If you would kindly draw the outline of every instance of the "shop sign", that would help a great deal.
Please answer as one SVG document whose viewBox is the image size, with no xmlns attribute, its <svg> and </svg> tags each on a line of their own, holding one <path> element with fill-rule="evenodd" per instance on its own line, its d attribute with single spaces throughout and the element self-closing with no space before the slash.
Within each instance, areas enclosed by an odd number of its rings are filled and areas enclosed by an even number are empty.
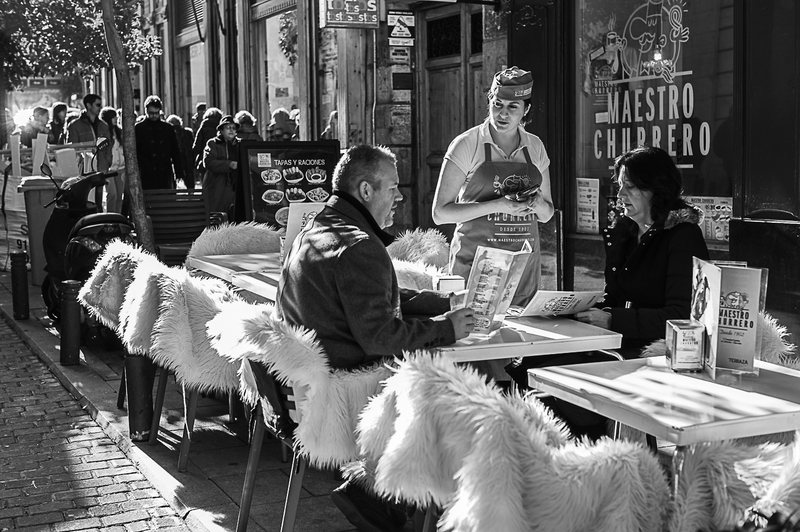
<svg viewBox="0 0 800 532">
<path fill-rule="evenodd" d="M 237 198 L 236 204 L 243 206 L 246 220 L 271 224 L 279 228 L 288 226 L 289 206 L 296 203 L 323 203 L 332 195 L 333 170 L 340 157 L 340 146 L 338 140 L 318 141 L 263 142 L 249 141 L 243 142 L 240 149 L 240 182 L 244 183 L 242 196 Z"/>
<path fill-rule="evenodd" d="M 387 20 L 389 31 L 389 46 L 408 47 L 414 46 L 415 34 L 415 18 L 413 12 L 407 11 L 399 11 L 389 10 Z"/>
<path fill-rule="evenodd" d="M 665 0 L 657 2 L 609 0 L 601 0 L 592 14 L 584 13 L 583 66 L 583 91 L 591 101 L 591 114 L 594 124 L 590 142 L 592 156 L 598 161 L 611 160 L 641 143 L 660 147 L 683 163 L 682 168 L 692 168 L 696 159 L 707 156 L 711 148 L 711 130 L 709 122 L 698 116 L 696 105 L 698 98 L 708 100 L 708 94 L 695 95 L 708 73 L 692 71 L 696 51 L 687 57 L 697 28 L 692 30 L 690 12 L 694 5 L 683 0 Z M 601 16 L 591 20 L 594 12 Z M 600 10 L 600 5 L 611 9 Z"/>
<path fill-rule="evenodd" d="M 320 27 L 339 28 L 379 28 L 379 7 L 378 0 L 320 0 Z"/>
<path fill-rule="evenodd" d="M 599 179 L 591 178 L 577 178 L 577 233 L 597 234 L 599 231 Z"/>
</svg>

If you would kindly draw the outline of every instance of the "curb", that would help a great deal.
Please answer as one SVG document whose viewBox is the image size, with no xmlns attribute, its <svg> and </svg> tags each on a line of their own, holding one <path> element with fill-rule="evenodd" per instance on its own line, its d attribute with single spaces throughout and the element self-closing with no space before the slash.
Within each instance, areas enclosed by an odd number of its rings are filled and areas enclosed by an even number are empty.
<svg viewBox="0 0 800 532">
<path fill-rule="evenodd" d="M 90 368 L 81 349 L 81 364 L 64 369 L 59 362 L 59 350 L 47 340 L 56 338 L 49 332 L 32 324 L 38 319 L 34 317 L 32 308 L 29 320 L 14 320 L 13 315 L 12 293 L 4 281 L 0 286 L 0 316 L 56 378 L 99 426 L 102 430 L 137 468 L 167 502 L 183 521 L 185 526 L 192 532 L 213 532 L 192 514 L 197 509 L 188 506 L 176 495 L 171 487 L 179 482 L 169 473 L 142 451 L 104 415 L 103 411 L 90 401 L 72 381 L 66 372 L 72 370 L 80 372 L 82 367 L 88 380 L 102 380 Z M 29 293 L 37 292 L 38 287 L 29 286 Z"/>
</svg>

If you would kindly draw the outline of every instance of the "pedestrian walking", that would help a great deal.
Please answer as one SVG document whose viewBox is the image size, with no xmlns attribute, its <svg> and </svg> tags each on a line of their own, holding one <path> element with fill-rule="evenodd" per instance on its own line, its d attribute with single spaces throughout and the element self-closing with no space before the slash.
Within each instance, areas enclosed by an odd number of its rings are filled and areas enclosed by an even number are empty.
<svg viewBox="0 0 800 532">
<path fill-rule="evenodd" d="M 175 132 L 182 161 L 183 173 L 180 179 L 187 189 L 195 189 L 195 177 L 194 160 L 192 154 L 192 145 L 194 137 L 191 129 L 183 126 L 183 121 L 179 116 L 172 114 L 167 117 L 167 123 L 171 125 Z"/>
<path fill-rule="evenodd" d="M 218 108 L 214 107 L 210 107 L 205 112 L 199 128 L 195 136 L 194 142 L 192 146 L 192 152 L 194 159 L 194 166 L 196 171 L 197 181 L 202 183 L 205 175 L 205 168 L 203 165 L 203 158 L 204 150 L 209 140 L 215 137 L 217 133 L 217 127 L 223 115 L 222 111 Z"/>
<path fill-rule="evenodd" d="M 108 126 L 103 120 L 99 118 L 99 114 L 103 107 L 100 95 L 90 93 L 83 97 L 84 111 L 67 126 L 66 144 L 89 142 L 96 142 L 100 138 L 110 139 L 110 132 Z M 91 159 L 93 168 L 83 168 L 83 173 L 94 171 L 108 172 L 111 164 L 111 146 L 109 142 L 108 145 L 97 152 L 95 157 Z"/>
<path fill-rule="evenodd" d="M 161 120 L 163 105 L 161 99 L 155 95 L 149 95 L 145 101 L 146 119 L 136 124 L 135 128 L 137 151 L 142 189 L 175 189 L 175 177 L 181 178 L 184 172 L 176 135 L 172 126 Z"/>
<path fill-rule="evenodd" d="M 48 144 L 55 144 L 57 145 L 64 144 L 66 135 L 65 122 L 68 108 L 66 103 L 60 102 L 53 105 L 51 119 L 47 126 L 48 132 Z"/>
<path fill-rule="evenodd" d="M 126 170 L 123 146 L 123 134 L 122 129 L 118 126 L 119 115 L 115 109 L 111 107 L 106 107 L 101 110 L 100 117 L 108 126 L 111 134 L 110 137 L 112 158 L 109 170 L 113 172 L 117 172 L 117 175 L 107 180 L 106 189 L 106 212 L 121 213 L 126 186 Z"/>
<path fill-rule="evenodd" d="M 217 127 L 217 136 L 209 140 L 204 151 L 203 163 L 206 170 L 202 186 L 208 214 L 215 212 L 224 212 L 228 214 L 229 219 L 233 219 L 233 208 L 238 170 L 239 141 L 236 135 L 238 126 L 231 115 L 225 115 Z"/>
<path fill-rule="evenodd" d="M 263 139 L 258 132 L 255 126 L 256 120 L 252 114 L 245 110 L 242 110 L 235 114 L 234 120 L 239 126 L 237 133 L 237 137 L 242 141 L 246 140 L 263 141 Z"/>
</svg>

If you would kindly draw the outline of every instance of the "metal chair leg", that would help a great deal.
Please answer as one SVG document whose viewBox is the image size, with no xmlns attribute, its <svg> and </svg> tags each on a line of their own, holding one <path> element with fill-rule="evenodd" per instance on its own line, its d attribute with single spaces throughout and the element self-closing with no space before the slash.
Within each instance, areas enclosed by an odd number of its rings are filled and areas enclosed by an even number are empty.
<svg viewBox="0 0 800 532">
<path fill-rule="evenodd" d="M 152 424 L 151 424 L 149 444 L 154 446 L 157 442 L 160 425 L 160 421 L 162 412 L 169 373 L 166 368 L 160 368 L 159 378 L 155 401 Z"/>
<path fill-rule="evenodd" d="M 288 445 L 283 442 L 281 442 L 281 461 L 286 464 L 289 460 L 289 449 Z"/>
<path fill-rule="evenodd" d="M 435 532 L 436 530 L 438 519 L 438 509 L 435 504 L 431 503 L 426 509 L 422 532 Z"/>
<path fill-rule="evenodd" d="M 658 450 L 657 445 L 657 440 L 655 436 L 648 434 L 646 434 L 646 439 L 647 447 L 655 454 L 657 454 Z"/>
<path fill-rule="evenodd" d="M 307 461 L 300 453 L 295 452 L 293 456 L 292 467 L 290 475 L 281 528 L 281 532 L 293 532 L 302 488 L 302 483 Z"/>
<path fill-rule="evenodd" d="M 250 449 L 237 522 L 236 532 L 246 532 L 252 500 L 254 492 L 257 468 L 259 460 L 265 432 L 265 427 L 262 414 L 261 405 L 259 404 L 256 411 L 257 417 L 250 444 Z"/>
<path fill-rule="evenodd" d="M 179 452 L 178 471 L 185 472 L 187 468 L 189 451 L 199 398 L 199 392 L 195 390 L 188 391 L 184 385 L 185 421 L 183 435 Z"/>
<path fill-rule="evenodd" d="M 124 366 L 123 367 L 121 375 L 120 387 L 118 392 L 117 405 L 117 409 L 123 409 L 125 404 L 126 390 L 126 376 Z"/>
</svg>

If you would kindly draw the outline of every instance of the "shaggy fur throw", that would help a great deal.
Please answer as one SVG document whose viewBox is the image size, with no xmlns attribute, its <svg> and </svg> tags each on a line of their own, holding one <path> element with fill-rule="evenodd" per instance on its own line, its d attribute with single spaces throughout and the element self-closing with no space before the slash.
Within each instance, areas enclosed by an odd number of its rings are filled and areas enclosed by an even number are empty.
<svg viewBox="0 0 800 532">
<path fill-rule="evenodd" d="M 205 278 L 185 277 L 182 282 L 176 282 L 169 276 L 162 276 L 159 280 L 159 290 L 162 295 L 158 318 L 154 327 L 150 353 L 155 363 L 174 372 L 178 381 L 185 386 L 202 393 L 209 392 L 234 393 L 238 391 L 238 363 L 234 364 L 228 359 L 221 356 L 212 346 L 206 329 L 209 322 L 217 316 L 223 303 L 241 301 L 223 282 Z"/>
<path fill-rule="evenodd" d="M 132 282 L 135 270 L 142 264 L 147 270 L 156 269 L 160 263 L 156 257 L 146 252 L 137 246 L 130 245 L 119 240 L 115 240 L 108 244 L 98 261 L 90 276 L 79 293 L 78 300 L 100 323 L 118 332 L 119 322 L 119 315 L 128 285 Z"/>
<path fill-rule="evenodd" d="M 356 458 L 355 428 L 359 414 L 371 396 L 378 392 L 382 381 L 390 375 L 386 367 L 378 365 L 358 370 L 331 370 L 313 332 L 292 326 L 277 318 L 271 304 L 253 305 L 242 301 L 223 305 L 222 311 L 209 323 L 208 330 L 212 343 L 220 353 L 234 361 L 250 360 L 263 364 L 283 382 L 293 387 L 299 412 L 299 424 L 295 432 L 296 451 L 304 454 L 314 467 L 340 466 Z M 251 374 L 246 370 L 240 370 L 241 394 L 244 400 L 252 405 L 259 396 Z M 243 369 L 249 364 L 240 364 Z"/>
<path fill-rule="evenodd" d="M 218 226 L 205 229 L 201 235 L 195 240 L 189 252 L 187 257 L 196 257 L 210 255 L 217 255 L 280 252 L 280 242 L 279 235 L 276 229 L 270 225 L 253 222 L 245 222 L 240 224 L 224 223 Z"/>
<path fill-rule="evenodd" d="M 399 288 L 419 290 L 433 290 L 433 278 L 442 272 L 432 265 L 428 265 L 422 262 L 413 262 L 397 259 L 392 260 Z"/>
<path fill-rule="evenodd" d="M 161 287 L 171 283 L 176 286 L 184 281 L 187 273 L 184 268 L 171 268 L 161 263 L 152 264 L 148 262 L 147 266 L 143 265 L 134 271 L 133 278 L 126 291 L 120 311 L 120 324 L 118 333 L 128 353 L 148 355 L 150 351 L 154 327 L 158 317 L 159 308 L 162 303 L 162 292 Z"/>
<path fill-rule="evenodd" d="M 416 229 L 401 233 L 394 242 L 386 248 L 391 258 L 409 262 L 420 262 L 443 271 L 447 268 L 449 260 L 449 245 L 444 235 L 435 229 Z"/>
<path fill-rule="evenodd" d="M 375 487 L 378 492 L 425 506 L 432 502 L 446 506 L 439 526 L 459 532 L 551 530 L 568 531 L 601 530 L 635 531 L 663 529 L 669 497 L 667 484 L 656 458 L 640 445 L 603 439 L 596 444 L 569 441 L 564 428 L 540 402 L 533 397 L 505 396 L 474 370 L 424 353 L 415 353 L 398 362 L 400 369 L 388 380 L 382 393 L 371 400 L 359 424 L 359 445 L 368 459 L 377 461 Z"/>
</svg>

